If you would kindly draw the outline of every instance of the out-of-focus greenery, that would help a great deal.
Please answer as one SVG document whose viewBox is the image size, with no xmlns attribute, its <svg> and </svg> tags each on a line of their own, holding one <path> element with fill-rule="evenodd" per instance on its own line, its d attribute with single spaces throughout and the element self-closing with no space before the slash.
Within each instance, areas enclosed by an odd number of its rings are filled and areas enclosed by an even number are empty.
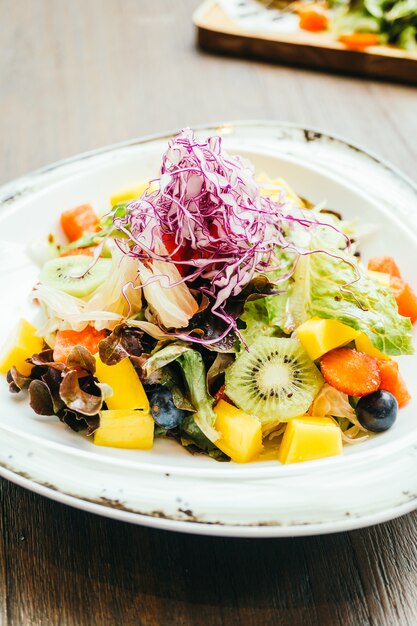
<svg viewBox="0 0 417 626">
<path fill-rule="evenodd" d="M 417 0 L 330 0 L 336 11 L 335 17 L 332 23 L 332 28 L 337 32 L 359 32 L 376 33 L 380 35 L 380 42 L 396 45 L 407 50 L 417 49 Z"/>
<path fill-rule="evenodd" d="M 335 9 L 335 14 L 330 27 L 336 34 L 345 33 L 362 32 L 379 34 L 381 43 L 392 44 L 407 50 L 417 50 L 417 0 L 318 0 L 315 4 Z M 281 10 L 297 10 L 303 5 L 311 4 L 314 0 L 295 0 L 291 1 L 281 0 L 258 0 L 262 5 Z"/>
</svg>

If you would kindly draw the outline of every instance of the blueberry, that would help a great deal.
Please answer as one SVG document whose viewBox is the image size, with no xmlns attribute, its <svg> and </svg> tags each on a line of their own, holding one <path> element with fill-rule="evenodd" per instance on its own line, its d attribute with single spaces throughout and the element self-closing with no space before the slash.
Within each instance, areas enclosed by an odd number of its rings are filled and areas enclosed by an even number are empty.
<svg viewBox="0 0 417 626">
<path fill-rule="evenodd" d="M 151 413 L 156 423 L 160 426 L 169 429 L 175 428 L 180 425 L 187 412 L 176 407 L 173 401 L 171 392 L 167 387 L 159 386 L 148 393 Z"/>
<path fill-rule="evenodd" d="M 396 419 L 398 410 L 398 404 L 396 399 L 390 392 L 379 390 L 375 392 L 360 398 L 356 407 L 356 413 L 358 420 L 363 427 L 369 431 L 376 432 L 382 432 L 388 430 L 394 423 Z"/>
</svg>

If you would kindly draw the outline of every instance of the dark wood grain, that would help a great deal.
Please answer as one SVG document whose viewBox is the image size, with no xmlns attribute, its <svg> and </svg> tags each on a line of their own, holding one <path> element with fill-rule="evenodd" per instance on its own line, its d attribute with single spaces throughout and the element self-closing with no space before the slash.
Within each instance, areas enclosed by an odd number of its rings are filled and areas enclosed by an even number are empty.
<svg viewBox="0 0 417 626">
<path fill-rule="evenodd" d="M 4 492 L 1 481 L 0 484 L 0 624 L 7 624 L 7 573 L 6 550 L 5 526 L 4 513 L 5 509 L 4 502 Z"/>
<path fill-rule="evenodd" d="M 342 135 L 389 160 L 414 178 L 417 159 L 417 93 L 415 89 L 205 55 L 195 49 L 191 15 L 199 0 L 71 0 L 0 0 L 0 178 L 3 182 L 52 161 L 83 151 L 138 135 L 210 121 L 233 119 L 283 119 L 321 128 Z M 86 625 L 187 625 L 390 626 L 417 625 L 417 513 L 374 528 L 331 536 L 281 540 L 238 540 L 189 536 L 141 528 L 97 517 L 49 501 L 4 481 L 0 481 L 0 626 Z"/>
<path fill-rule="evenodd" d="M 417 577 L 415 529 L 417 515 L 366 530 L 320 537 L 279 540 L 240 540 L 198 537 L 152 530 L 104 519 L 57 504 L 3 482 L 7 584 L 9 624 L 78 624 L 82 625 L 125 624 L 151 624 L 234 625 L 338 625 L 350 626 L 416 624 L 417 608 L 415 602 Z"/>
</svg>

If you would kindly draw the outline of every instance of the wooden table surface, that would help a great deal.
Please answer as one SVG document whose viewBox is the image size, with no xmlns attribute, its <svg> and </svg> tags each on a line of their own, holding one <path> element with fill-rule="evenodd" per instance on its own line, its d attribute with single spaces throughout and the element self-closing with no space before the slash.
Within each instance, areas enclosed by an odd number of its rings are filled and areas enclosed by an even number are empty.
<svg viewBox="0 0 417 626">
<path fill-rule="evenodd" d="M 139 135 L 205 122 L 232 119 L 276 119 L 293 121 L 343 135 L 386 158 L 416 179 L 417 145 L 417 90 L 410 88 L 204 55 L 195 49 L 191 13 L 199 2 L 192 0 L 0 0 L 0 183 L 60 158 Z M 152 530 L 96 517 L 44 499 L 2 480 L 0 486 L 0 624 L 17 626 L 54 624 L 73 625 L 268 625 L 373 626 L 417 624 L 417 513 L 368 529 L 322 537 L 270 540 L 246 540 L 198 537 Z"/>
</svg>

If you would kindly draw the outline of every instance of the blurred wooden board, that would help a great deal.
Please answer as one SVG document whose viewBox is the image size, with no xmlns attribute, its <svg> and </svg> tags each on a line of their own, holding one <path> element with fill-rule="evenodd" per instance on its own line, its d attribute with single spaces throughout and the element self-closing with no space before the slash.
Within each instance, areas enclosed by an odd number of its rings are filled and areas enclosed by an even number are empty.
<svg viewBox="0 0 417 626">
<path fill-rule="evenodd" d="M 365 76 L 417 85 L 417 52 L 405 51 L 397 48 L 385 46 L 373 46 L 362 52 L 348 50 L 329 33 L 311 33 L 302 31 L 289 34 L 281 34 L 269 31 L 258 31 L 244 30 L 226 14 L 216 1 L 208 0 L 194 14 L 194 23 L 197 28 L 198 45 L 205 50 L 216 53 L 262 59 L 289 65 L 307 67 L 333 72 Z"/>
</svg>

